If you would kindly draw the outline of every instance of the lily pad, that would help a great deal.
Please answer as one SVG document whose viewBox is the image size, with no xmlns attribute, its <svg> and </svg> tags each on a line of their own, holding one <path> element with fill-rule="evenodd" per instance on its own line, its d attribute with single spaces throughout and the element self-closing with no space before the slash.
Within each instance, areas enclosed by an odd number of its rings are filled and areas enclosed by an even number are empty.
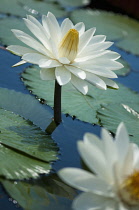
<svg viewBox="0 0 139 210">
<path fill-rule="evenodd" d="M 123 104 L 111 104 L 107 106 L 104 106 L 102 109 L 98 110 L 98 117 L 100 118 L 101 122 L 102 125 L 112 132 L 115 133 L 117 128 L 120 123 L 120 122 L 124 122 L 126 126 L 131 139 L 132 140 L 139 145 L 139 107 L 139 103 L 129 103 L 127 106 L 126 102 Z"/>
<path fill-rule="evenodd" d="M 75 197 L 76 193 L 74 189 L 71 187 L 62 182 L 57 176 L 53 174 L 47 177 L 42 177 L 42 179 L 38 180 L 34 180 L 29 182 L 25 181 L 15 182 L 7 180 L 2 180 L 2 183 L 5 189 L 11 197 L 17 201 L 20 206 L 24 209 L 36 210 L 40 209 L 40 210 L 44 209 L 48 209 L 48 210 L 52 209 L 54 210 L 59 209 L 63 210 L 67 209 L 69 210 L 70 209 L 70 205 L 68 209 L 67 203 L 71 204 L 71 200 Z M 62 199 L 67 202 L 65 202 L 57 202 L 61 200 Z"/>
<path fill-rule="evenodd" d="M 25 120 L 19 116 L 9 111 L 3 110 L 5 109 L 0 109 L 0 119 L 1 117 L 0 126 L 0 164 L 0 175 L 5 177 L 9 179 L 20 179 L 32 177 L 38 177 L 38 173 L 48 173 L 51 167 L 49 162 L 57 159 L 57 147 L 53 140 L 33 124 Z"/>
<path fill-rule="evenodd" d="M 118 61 L 123 64 L 124 67 L 122 69 L 118 70 L 115 71 L 115 73 L 119 76 L 125 76 L 129 74 L 130 72 L 131 67 L 130 66 L 123 58 L 119 58 Z"/>
<path fill-rule="evenodd" d="M 21 45 L 21 41 L 20 41 L 15 37 L 11 31 L 11 29 L 18 29 L 28 33 L 27 27 L 25 25 L 23 20 L 22 19 L 14 18 L 15 17 L 7 18 L 9 17 L 1 19 L 0 20 L 1 29 L 0 36 L 0 40 L 2 44 L 7 45 Z M 22 45 L 24 45 L 23 43 Z"/>
<path fill-rule="evenodd" d="M 111 103 L 113 104 L 126 102 L 127 104 L 131 102 L 131 101 L 138 102 L 139 102 L 139 95 L 127 88 L 122 85 L 118 84 L 119 86 L 119 90 L 113 90 L 109 89 L 105 91 L 106 90 L 101 90 L 96 88 L 96 87 L 89 85 L 89 91 L 87 95 L 84 95 L 77 91 L 70 83 L 62 87 L 62 112 L 70 114 L 71 116 L 75 116 L 79 119 L 86 122 L 95 123 L 99 123 L 96 112 L 102 105 L 106 105 Z M 24 83 L 27 87 L 34 94 L 39 98 L 42 98 L 46 101 L 44 102 L 52 107 L 53 107 L 54 83 L 54 81 L 44 81 L 40 79 L 40 69 L 37 67 L 34 68 L 30 67 L 22 74 Z"/>
<path fill-rule="evenodd" d="M 106 35 L 108 40 L 111 40 L 116 41 L 115 45 L 129 52 L 134 54 L 139 55 L 139 35 L 138 37 L 139 31 L 139 23 L 138 21 L 123 15 L 112 13 L 114 12 L 110 12 L 95 10 L 76 10 L 72 12 L 71 17 L 72 21 L 76 23 L 77 22 L 83 21 L 85 24 L 87 29 L 89 28 L 96 27 L 96 34 L 102 34 Z"/>
<path fill-rule="evenodd" d="M 33 0 L 1 0 L 1 4 L 0 11 L 2 13 L 4 13 L 21 17 L 25 17 L 27 13 L 28 14 L 37 15 L 43 14 L 47 14 L 48 10 L 49 11 L 55 14 L 56 17 L 64 17 L 66 14 L 66 12 L 62 9 L 61 8 L 58 4 L 54 4 L 49 1 L 50 2 L 45 2 Z"/>
<path fill-rule="evenodd" d="M 42 173 L 49 173 L 51 167 L 49 163 L 42 162 L 29 157 L 24 155 L 21 153 L 15 151 L 3 145 L 0 145 L 0 175 L 3 176 L 8 179 L 21 179 L 36 178 Z"/>
<path fill-rule="evenodd" d="M 37 100 L 32 96 L 27 94 L 25 94 L 4 88 L 0 88 L 0 99 L 1 97 L 0 103 L 0 107 L 13 112 L 23 117 L 24 119 L 32 121 L 32 122 L 43 130 L 45 130 L 51 122 L 53 117 L 52 113 Z"/>
<path fill-rule="evenodd" d="M 75 0 L 77 1 L 73 0 L 58 0 L 59 2 L 59 4 L 60 2 L 62 6 L 67 6 L 74 7 L 85 6 L 89 4 L 90 2 L 90 0 Z"/>
<path fill-rule="evenodd" d="M 1 115 L 0 128 L 1 131 L 0 136 L 0 142 L 5 145 L 21 151 L 27 154 L 39 159 L 43 161 L 49 161 L 57 159 L 56 154 L 57 156 L 57 147 L 55 143 L 53 141 L 50 136 L 48 136 L 38 128 L 34 125 L 26 121 L 22 118 L 17 115 L 16 115 L 11 112 L 0 109 L 0 117 Z"/>
</svg>

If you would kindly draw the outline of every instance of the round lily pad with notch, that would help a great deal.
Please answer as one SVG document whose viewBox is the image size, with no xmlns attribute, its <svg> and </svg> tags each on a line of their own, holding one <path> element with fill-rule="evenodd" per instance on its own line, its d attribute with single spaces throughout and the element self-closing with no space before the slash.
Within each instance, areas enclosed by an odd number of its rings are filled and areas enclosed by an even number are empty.
<svg viewBox="0 0 139 210">
<path fill-rule="evenodd" d="M 56 145 L 53 141 L 50 136 L 48 136 L 33 124 L 25 120 L 19 116 L 9 111 L 3 110 L 5 109 L 0 109 L 0 143 L 1 141 L 0 148 L 0 175 L 5 177 L 9 179 L 21 179 L 33 177 L 34 178 L 38 177 L 40 173 L 48 173 L 51 168 L 51 161 L 57 160 L 57 151 L 58 149 Z"/>
<path fill-rule="evenodd" d="M 36 210 L 40 209 L 41 210 L 45 209 L 50 210 L 50 209 L 57 210 L 55 209 L 66 210 L 70 210 L 71 203 L 76 194 L 77 194 L 75 190 L 71 187 L 62 182 L 59 177 L 55 174 L 50 174 L 49 176 L 45 176 L 41 177 L 41 179 L 26 181 L 18 181 L 18 182 L 6 180 L 1 180 L 3 185 L 5 189 L 11 197 L 17 201 L 20 206 L 24 209 Z M 70 204 L 68 209 L 67 202 L 70 203 Z M 62 201 L 67 201 L 65 202 L 60 202 Z"/>
<path fill-rule="evenodd" d="M 55 4 L 49 1 L 49 2 L 44 1 L 28 0 L 1 0 L 0 4 L 1 4 L 0 8 L 0 12 L 3 13 L 16 16 L 22 17 L 26 17 L 27 14 L 34 15 L 42 15 L 42 14 L 46 15 L 48 11 L 52 12 L 57 17 L 63 17 L 66 15 L 66 11 L 61 8 L 58 4 Z"/>
<path fill-rule="evenodd" d="M 99 121 L 97 117 L 97 111 L 102 105 L 106 105 L 111 103 L 114 104 L 119 102 L 120 103 L 127 102 L 127 104 L 131 102 L 132 101 L 139 102 L 139 95 L 127 88 L 122 85 L 118 84 L 120 89 L 116 90 L 109 89 L 105 90 L 101 90 L 91 85 L 89 85 L 89 90 L 87 94 L 88 95 L 84 95 L 74 88 L 71 84 L 72 83 L 68 83 L 67 85 L 62 86 L 62 112 L 70 114 L 71 116 L 75 116 L 79 119 L 86 122 L 93 123 L 99 123 Z M 27 87 L 35 95 L 39 98 L 43 98 L 45 101 L 45 103 L 52 107 L 53 107 L 54 85 L 54 81 L 45 81 L 40 79 L 40 69 L 37 67 L 30 67 L 26 69 L 26 70 L 22 75 L 24 83 Z"/>
<path fill-rule="evenodd" d="M 6 88 L 0 88 L 0 108 L 2 108 L 13 112 L 23 117 L 24 119 L 29 120 L 34 124 L 39 127 L 44 131 L 52 121 L 53 115 L 50 109 L 49 110 L 37 100 L 32 96 L 28 94 L 24 94 L 20 92 L 17 92 L 13 90 L 10 90 Z"/>
<path fill-rule="evenodd" d="M 75 23 L 79 22 L 81 21 L 85 23 L 87 29 L 94 27 L 96 27 L 96 35 L 98 35 L 102 34 L 106 35 L 108 40 L 110 40 L 115 41 L 115 45 L 119 47 L 124 50 L 134 54 L 139 55 L 139 35 L 138 37 L 139 31 L 139 22 L 127 16 L 122 15 L 111 12 L 97 10 L 93 10 L 89 9 L 91 10 L 76 10 L 71 13 L 71 20 Z"/>
<path fill-rule="evenodd" d="M 98 111 L 98 118 L 100 119 L 102 126 L 103 126 L 109 130 L 114 133 L 116 133 L 116 130 L 119 124 L 123 121 L 126 126 L 126 127 L 131 139 L 132 140 L 139 145 L 139 106 L 139 102 L 137 103 L 128 103 L 128 106 L 126 102 L 122 104 L 115 103 L 117 104 L 111 104 L 107 106 L 105 106 L 99 110 Z"/>
</svg>

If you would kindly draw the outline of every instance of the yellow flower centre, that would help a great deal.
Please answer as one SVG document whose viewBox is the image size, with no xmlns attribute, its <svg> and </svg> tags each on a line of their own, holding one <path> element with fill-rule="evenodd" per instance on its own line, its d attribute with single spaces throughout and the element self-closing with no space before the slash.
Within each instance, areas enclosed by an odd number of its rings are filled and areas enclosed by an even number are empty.
<svg viewBox="0 0 139 210">
<path fill-rule="evenodd" d="M 70 29 L 63 38 L 60 44 L 59 49 L 59 55 L 60 57 L 64 57 L 68 58 L 69 61 L 73 62 L 76 57 L 78 50 L 79 38 L 79 34 L 77 30 L 75 29 Z"/>
<path fill-rule="evenodd" d="M 139 171 L 134 171 L 134 173 L 130 175 L 126 178 L 122 184 L 120 192 L 121 196 L 123 200 L 124 201 L 129 205 L 139 205 Z"/>
</svg>

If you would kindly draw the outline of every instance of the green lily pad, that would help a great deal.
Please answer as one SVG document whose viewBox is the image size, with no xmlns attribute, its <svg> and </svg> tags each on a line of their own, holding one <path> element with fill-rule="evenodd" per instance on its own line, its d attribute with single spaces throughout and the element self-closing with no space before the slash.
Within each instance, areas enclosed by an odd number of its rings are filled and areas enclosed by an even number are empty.
<svg viewBox="0 0 139 210">
<path fill-rule="evenodd" d="M 132 140 L 136 143 L 139 144 L 139 129 L 138 131 L 139 123 L 139 103 L 129 103 L 128 106 L 125 102 L 124 104 L 111 104 L 105 107 L 105 105 L 102 109 L 98 110 L 98 117 L 100 118 L 101 122 L 102 125 L 112 132 L 115 133 L 117 128 L 120 123 L 120 122 L 124 122 L 124 123 L 126 126 L 131 139 Z"/>
<path fill-rule="evenodd" d="M 23 117 L 24 119 L 32 121 L 33 123 L 34 124 L 39 127 L 43 130 L 45 130 L 51 122 L 53 116 L 51 112 L 47 109 L 37 100 L 32 96 L 27 94 L 25 94 L 4 88 L 0 88 L 0 99 L 1 97 L 0 103 L 0 107 L 7 110 L 11 111 Z"/>
<path fill-rule="evenodd" d="M 139 23 L 138 21 L 123 15 L 117 14 L 110 12 L 103 11 L 89 10 L 76 10 L 72 12 L 71 17 L 72 21 L 76 23 L 77 22 L 83 21 L 85 24 L 87 29 L 89 28 L 96 27 L 96 34 L 102 34 L 106 35 L 108 40 L 111 40 L 116 41 L 115 45 L 129 52 L 134 54 L 139 55 L 139 35 L 138 37 L 139 31 Z"/>
<path fill-rule="evenodd" d="M 9 179 L 20 179 L 32 177 L 38 177 L 38 173 L 48 173 L 51 167 L 49 162 L 57 159 L 57 150 L 58 150 L 56 145 L 53 141 L 50 136 L 48 136 L 33 124 L 25 120 L 19 116 L 9 111 L 3 110 L 5 109 L 0 109 L 0 119 L 1 117 L 0 126 L 0 175 L 5 177 Z"/>
<path fill-rule="evenodd" d="M 127 88 L 122 85 L 118 84 L 119 86 L 119 90 L 113 90 L 109 89 L 105 90 L 101 90 L 91 85 L 89 85 L 89 91 L 87 95 L 84 95 L 78 91 L 69 83 L 68 84 L 62 87 L 62 112 L 70 114 L 71 116 L 75 116 L 79 119 L 86 122 L 95 123 L 99 123 L 96 112 L 102 105 L 106 105 L 111 103 L 113 104 L 126 102 L 127 104 L 131 102 L 131 101 L 138 102 L 139 102 L 139 95 Z M 43 98 L 45 101 L 45 103 L 52 107 L 53 107 L 54 83 L 54 81 L 44 81 L 40 79 L 40 69 L 37 67 L 33 68 L 31 67 L 26 69 L 26 71 L 22 74 L 24 82 L 28 89 L 39 98 Z"/>
<path fill-rule="evenodd" d="M 118 70 L 115 71 L 115 73 L 119 76 L 125 76 L 129 74 L 130 72 L 131 67 L 130 66 L 123 58 L 119 58 L 118 61 L 123 64 L 124 67 L 122 69 Z"/>
<path fill-rule="evenodd" d="M 0 36 L 0 40 L 2 44 L 7 45 L 21 45 L 21 42 L 22 41 L 20 41 L 15 37 L 11 31 L 11 29 L 18 29 L 23 31 L 27 33 L 28 33 L 28 30 L 24 23 L 25 22 L 21 19 L 10 17 L 12 18 L 6 18 L 0 19 L 1 31 Z M 24 47 L 25 45 L 22 42 L 22 44 Z"/>
<path fill-rule="evenodd" d="M 50 2 L 45 2 L 33 0 L 9 0 L 1 0 L 1 4 L 0 11 L 2 13 L 4 13 L 21 17 L 26 17 L 27 14 L 38 15 L 43 14 L 47 14 L 48 11 L 52 12 L 57 17 L 64 17 L 66 14 L 66 12 L 62 9 L 61 8 L 58 4 L 54 4 L 49 1 Z"/>
<path fill-rule="evenodd" d="M 5 145 L 21 151 L 27 154 L 44 161 L 51 161 L 57 159 L 56 154 L 57 156 L 57 147 L 54 143 L 50 136 L 48 136 L 38 128 L 34 125 L 26 121 L 22 118 L 17 115 L 16 115 L 11 112 L 0 109 L 0 117 L 1 115 L 0 128 L 1 131 L 0 136 L 0 142 Z"/>
<path fill-rule="evenodd" d="M 76 194 L 75 190 L 71 187 L 62 182 L 57 176 L 54 174 L 51 175 L 47 177 L 42 177 L 42 179 L 38 180 L 34 180 L 29 182 L 25 181 L 15 182 L 7 180 L 2 180 L 2 184 L 10 196 L 17 201 L 20 206 L 24 209 L 36 210 L 41 209 L 39 210 L 46 209 L 52 209 L 54 210 L 59 209 L 63 210 L 67 209 L 69 210 L 70 209 L 70 205 L 69 204 L 69 209 L 66 202 L 61 202 L 61 199 L 65 200 L 63 201 L 72 202 L 69 200 L 73 200 Z"/>
<path fill-rule="evenodd" d="M 85 6 L 89 4 L 90 2 L 90 0 L 75 0 L 77 1 L 73 0 L 59 0 L 59 3 L 61 3 L 61 5 L 66 6 L 74 7 Z"/>
<path fill-rule="evenodd" d="M 45 173 L 49 173 L 51 167 L 49 163 L 47 163 L 37 160 L 34 159 L 24 155 L 21 153 L 15 151 L 5 146 L 0 144 L 0 175 L 3 176 L 8 179 L 21 179 L 36 178 L 41 174 Z"/>
</svg>

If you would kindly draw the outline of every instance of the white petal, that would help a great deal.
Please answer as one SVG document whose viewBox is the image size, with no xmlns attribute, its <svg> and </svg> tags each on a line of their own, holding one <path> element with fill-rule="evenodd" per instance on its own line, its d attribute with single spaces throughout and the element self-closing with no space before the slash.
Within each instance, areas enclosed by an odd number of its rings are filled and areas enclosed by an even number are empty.
<svg viewBox="0 0 139 210">
<path fill-rule="evenodd" d="M 77 23 L 74 27 L 74 29 L 75 29 L 79 32 L 79 36 L 80 36 L 84 33 L 85 29 L 85 26 L 83 22 L 81 22 Z"/>
<path fill-rule="evenodd" d="M 106 90 L 107 88 L 105 82 L 97 76 L 91 73 L 87 72 L 86 73 L 86 81 L 87 81 L 92 84 L 101 89 Z"/>
<path fill-rule="evenodd" d="M 58 50 L 57 43 L 51 38 L 50 37 L 49 42 L 52 54 L 52 57 L 50 58 L 58 59 Z"/>
<path fill-rule="evenodd" d="M 100 59 L 105 60 L 103 59 L 117 60 L 119 57 L 120 59 L 120 54 L 109 50 L 104 50 L 106 51 L 93 51 L 90 53 L 86 53 L 86 55 L 84 56 L 80 55 L 82 54 L 78 55 L 78 57 L 74 60 L 77 62 L 81 62 L 86 61 L 92 59 L 96 59 L 97 57 L 100 61 Z"/>
<path fill-rule="evenodd" d="M 133 144 L 132 148 L 133 146 L 133 163 L 135 167 L 139 169 L 139 147 L 135 144 Z"/>
<path fill-rule="evenodd" d="M 111 70 L 117 70 L 123 68 L 123 65 L 120 63 L 116 61 L 108 59 L 104 59 L 100 57 L 98 57 L 96 58 L 91 60 L 91 64 L 94 65 L 102 66 Z M 88 60 L 87 62 L 89 62 Z"/>
<path fill-rule="evenodd" d="M 84 170 L 75 168 L 66 168 L 59 171 L 59 173 L 60 177 L 67 183 L 72 186 L 80 190 L 88 192 L 93 192 L 100 195 L 111 196 L 113 196 L 113 193 L 110 192 L 110 194 L 108 191 L 110 187 L 110 185 L 103 180 Z"/>
<path fill-rule="evenodd" d="M 120 124 L 117 129 L 116 134 L 115 140 L 115 144 L 117 148 L 119 154 L 119 158 L 121 159 L 121 162 L 125 157 L 128 151 L 129 145 L 129 136 L 125 126 L 123 123 L 120 123 Z"/>
<path fill-rule="evenodd" d="M 116 60 L 119 58 L 120 58 L 120 54 L 119 53 L 108 50 L 104 51 L 107 53 L 101 55 L 99 58 L 103 59 L 107 59 Z"/>
<path fill-rule="evenodd" d="M 69 21 L 69 18 L 67 18 L 62 22 L 61 27 L 61 38 L 63 38 L 68 31 L 73 28 L 73 24 L 70 19 Z"/>
<path fill-rule="evenodd" d="M 46 68 L 48 69 L 41 69 L 40 72 L 40 76 L 42 80 L 54 80 L 55 78 L 55 68 L 49 68 L 51 69 Z"/>
<path fill-rule="evenodd" d="M 27 15 L 27 19 L 29 20 L 39 28 L 41 29 L 39 30 L 43 30 L 43 28 L 40 22 L 34 17 L 30 15 Z"/>
<path fill-rule="evenodd" d="M 83 51 L 79 51 L 78 55 L 80 55 L 80 57 L 83 57 L 87 55 L 91 55 L 93 53 L 97 51 L 103 51 L 109 48 L 113 43 L 114 42 L 104 42 L 102 43 L 98 43 L 93 45 L 89 45 L 85 47 Z"/>
<path fill-rule="evenodd" d="M 91 39 L 93 35 L 94 34 L 96 29 L 94 28 L 92 28 L 86 31 L 86 32 L 82 34 L 79 40 L 79 53 L 85 48 Z"/>
<path fill-rule="evenodd" d="M 50 38 L 50 34 L 49 29 L 47 23 L 47 16 L 46 15 L 42 15 L 42 24 L 44 29 Z"/>
<path fill-rule="evenodd" d="M 11 45 L 6 48 L 7 49 L 13 53 L 19 56 L 21 56 L 27 53 L 34 53 L 38 52 L 34 50 L 29 48 L 24 47 L 17 45 Z"/>
<path fill-rule="evenodd" d="M 39 67 L 44 68 L 53 68 L 54 67 L 61 66 L 61 65 L 58 61 L 54 60 L 41 59 L 39 62 Z"/>
<path fill-rule="evenodd" d="M 65 67 L 73 74 L 81 79 L 83 79 L 83 81 L 86 77 L 86 73 L 80 69 L 70 65 L 66 65 Z"/>
<path fill-rule="evenodd" d="M 113 167 L 112 167 L 113 165 L 119 157 L 118 156 L 117 149 L 114 142 L 112 137 L 107 130 L 103 129 L 102 129 L 101 133 L 103 144 L 103 148 L 104 154 L 107 160 L 107 162 L 109 166 L 109 170 L 111 170 L 111 176 L 113 176 Z"/>
<path fill-rule="evenodd" d="M 65 64 L 69 64 L 71 62 L 65 57 L 61 57 L 58 59 L 60 63 Z"/>
<path fill-rule="evenodd" d="M 108 180 L 106 179 L 110 178 L 108 176 L 109 173 L 106 160 L 104 155 L 102 151 L 94 144 L 94 145 L 87 142 L 83 143 L 82 141 L 78 141 L 78 149 L 81 156 L 87 165 L 92 171 L 93 172 L 95 172 L 100 178 Z"/>
<path fill-rule="evenodd" d="M 73 209 L 78 210 L 117 210 L 119 209 L 115 208 L 115 201 L 113 199 L 109 199 L 106 197 L 101 196 L 93 194 L 94 193 L 87 192 L 89 193 L 82 193 L 76 198 L 74 200 L 72 205 Z"/>
<path fill-rule="evenodd" d="M 58 22 L 55 17 L 52 13 L 48 12 L 47 18 L 46 22 L 47 20 L 47 24 L 49 29 L 50 35 L 52 39 L 55 43 L 56 44 L 58 45 L 61 35 L 61 32 L 60 27 L 58 23 Z"/>
<path fill-rule="evenodd" d="M 122 173 L 118 174 L 120 176 L 121 180 L 122 183 L 123 179 L 124 178 L 131 174 L 131 172 L 132 174 L 134 169 L 135 171 L 134 160 L 134 144 L 130 144 L 126 155 L 123 161 L 121 159 L 120 163 L 121 161 L 121 167 L 120 172 Z"/>
<path fill-rule="evenodd" d="M 112 71 L 106 69 L 100 66 L 93 66 L 92 69 L 88 69 L 87 66 L 85 70 L 81 65 L 81 68 L 83 68 L 85 72 L 86 72 L 86 71 L 97 75 L 100 76 L 111 78 L 117 78 L 117 75 Z"/>
<path fill-rule="evenodd" d="M 17 38 L 27 45 L 41 53 L 45 55 L 47 55 L 47 51 L 45 47 L 33 38 L 27 34 L 19 30 L 12 29 L 12 31 Z"/>
<path fill-rule="evenodd" d="M 120 88 L 119 87 L 114 81 L 103 77 L 99 77 L 106 83 L 107 86 L 112 87 L 116 89 Z"/>
<path fill-rule="evenodd" d="M 39 41 L 41 41 L 44 46 L 45 46 L 48 51 L 47 50 L 48 54 L 50 54 L 49 49 L 50 51 L 49 39 L 48 41 L 47 35 L 44 31 L 43 28 L 41 29 L 29 20 L 24 18 L 24 21 L 29 30 L 37 37 Z"/>
<path fill-rule="evenodd" d="M 26 61 L 22 60 L 21 61 L 13 65 L 12 67 L 15 67 L 26 63 Z"/>
<path fill-rule="evenodd" d="M 102 142 L 99 137 L 93 134 L 89 133 L 85 133 L 84 138 L 83 138 L 85 143 L 88 142 L 86 143 L 90 142 L 89 143 L 94 145 L 95 143 L 95 146 L 99 148 L 101 150 L 103 150 L 103 146 Z"/>
<path fill-rule="evenodd" d="M 107 54 L 109 52 L 106 50 L 104 51 L 93 51 L 90 53 L 86 52 L 85 54 L 80 53 L 82 54 L 77 55 L 76 60 L 75 58 L 74 62 L 84 62 L 91 59 L 94 59 L 103 55 Z"/>
<path fill-rule="evenodd" d="M 64 85 L 68 83 L 71 79 L 71 74 L 68 70 L 67 71 L 65 67 L 61 66 L 62 67 L 56 67 L 55 73 L 57 81 L 58 81 L 59 85 Z"/>
<path fill-rule="evenodd" d="M 37 64 L 39 64 L 40 60 L 47 58 L 43 55 L 38 53 L 26 53 L 28 54 L 24 54 L 22 57 L 22 59 L 30 63 Z"/>
<path fill-rule="evenodd" d="M 114 42 L 110 42 L 108 41 L 106 42 L 94 44 L 88 46 L 88 50 L 92 50 L 90 49 L 93 48 L 93 51 L 103 50 L 107 49 L 114 44 L 112 43 Z"/>
<path fill-rule="evenodd" d="M 71 82 L 74 87 L 83 94 L 86 95 L 88 91 L 88 86 L 86 82 L 80 79 L 72 74 L 71 77 L 72 75 L 71 80 Z"/>
<path fill-rule="evenodd" d="M 106 36 L 104 35 L 95 35 L 97 36 L 93 36 L 89 43 L 89 45 L 91 45 L 104 42 L 106 40 Z"/>
</svg>

